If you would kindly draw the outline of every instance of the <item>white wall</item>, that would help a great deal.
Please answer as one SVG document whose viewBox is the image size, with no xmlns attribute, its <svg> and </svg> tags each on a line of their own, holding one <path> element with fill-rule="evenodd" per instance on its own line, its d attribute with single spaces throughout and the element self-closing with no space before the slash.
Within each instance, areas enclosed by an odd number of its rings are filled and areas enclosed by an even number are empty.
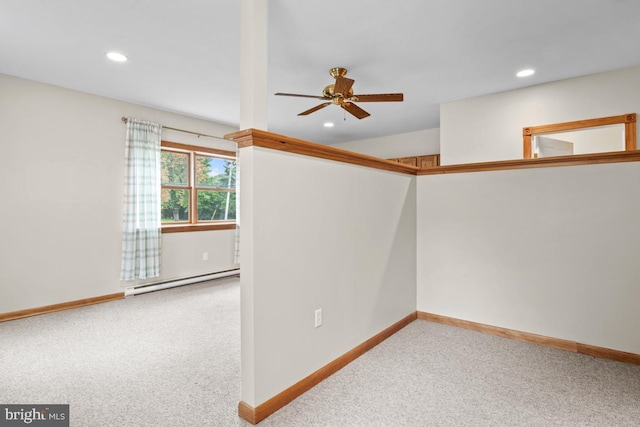
<svg viewBox="0 0 640 427">
<path fill-rule="evenodd" d="M 413 156 L 427 154 L 438 154 L 440 151 L 440 128 L 431 129 L 395 135 L 388 136 L 341 143 L 331 145 L 333 147 L 369 155 L 381 158 L 392 158 Z"/>
<path fill-rule="evenodd" d="M 625 127 L 622 123 L 617 125 L 607 126 L 576 131 L 557 133 L 555 137 L 569 141 L 574 143 L 574 154 L 582 154 L 600 152 L 621 151 L 625 151 L 625 140 L 624 129 Z"/>
<path fill-rule="evenodd" d="M 640 354 L 640 287 L 637 282 L 640 275 L 640 230 L 636 224 L 640 214 L 640 198 L 636 197 L 640 180 L 640 164 L 636 163 L 611 164 L 425 176 L 417 177 L 417 310 Z"/>
<path fill-rule="evenodd" d="M 234 264 L 235 242 L 235 230 L 215 230 L 211 231 L 178 233 L 165 233 L 162 237 L 162 268 L 161 277 L 152 281 L 161 281 L 188 277 L 222 271 L 240 267 Z M 202 255 L 206 251 L 209 260 L 203 261 Z M 126 286 L 131 286 L 127 282 Z"/>
<path fill-rule="evenodd" d="M 228 126 L 4 75 L 0 75 L 0 171 L 2 208 L 0 215 L 0 313 L 65 302 L 119 292 L 128 284 L 119 281 L 123 194 L 125 125 L 121 121 L 121 115 L 155 121 L 168 126 L 221 136 L 237 129 Z M 191 233 L 163 235 L 163 278 L 177 278 L 233 267 L 233 230 Z M 234 150 L 234 143 L 194 137 L 183 133 L 167 131 L 162 136 L 169 140 Z M 202 263 L 202 253 L 209 251 L 210 261 Z"/>
<path fill-rule="evenodd" d="M 416 232 L 415 177 L 255 147 L 241 149 L 241 175 L 242 321 L 242 399 L 254 408 L 399 320 L 415 311 L 416 280 L 415 247 Z M 323 308 L 325 322 L 320 328 L 314 329 L 314 310 Z"/>
<path fill-rule="evenodd" d="M 491 161 L 523 158 L 522 128 L 524 127 L 640 112 L 640 66 L 620 70 L 534 86 L 517 90 L 474 98 L 441 105 L 441 165 Z"/>
</svg>

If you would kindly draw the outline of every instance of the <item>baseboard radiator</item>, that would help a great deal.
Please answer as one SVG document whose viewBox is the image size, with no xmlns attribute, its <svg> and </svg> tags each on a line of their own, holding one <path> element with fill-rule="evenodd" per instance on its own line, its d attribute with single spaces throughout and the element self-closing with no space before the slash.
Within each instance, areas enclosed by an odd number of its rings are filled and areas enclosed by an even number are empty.
<svg viewBox="0 0 640 427">
<path fill-rule="evenodd" d="M 150 292 L 201 282 L 228 277 L 236 276 L 240 276 L 240 268 L 223 271 L 180 279 L 162 282 L 138 285 L 125 288 L 125 297 L 128 297 Z"/>
</svg>

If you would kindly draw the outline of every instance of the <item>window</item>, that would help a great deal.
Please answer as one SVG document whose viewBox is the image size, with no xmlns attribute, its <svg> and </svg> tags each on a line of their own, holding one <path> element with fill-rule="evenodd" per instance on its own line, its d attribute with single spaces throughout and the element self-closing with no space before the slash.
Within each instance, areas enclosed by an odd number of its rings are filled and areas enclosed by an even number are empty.
<svg viewBox="0 0 640 427">
<path fill-rule="evenodd" d="M 236 165 L 234 152 L 226 151 L 162 141 L 161 158 L 161 218 L 164 232 L 191 231 L 235 228 L 236 210 Z"/>
<path fill-rule="evenodd" d="M 528 127 L 523 128 L 523 146 L 525 159 L 566 155 L 622 151 L 636 151 L 636 113 L 623 114 L 625 115 L 598 118 Z"/>
</svg>

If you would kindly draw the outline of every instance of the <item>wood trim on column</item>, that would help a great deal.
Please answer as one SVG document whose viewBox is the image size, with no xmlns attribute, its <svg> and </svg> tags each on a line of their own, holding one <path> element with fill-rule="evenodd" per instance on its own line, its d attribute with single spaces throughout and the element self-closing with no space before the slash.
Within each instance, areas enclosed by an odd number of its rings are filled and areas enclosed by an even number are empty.
<svg viewBox="0 0 640 427">
<path fill-rule="evenodd" d="M 237 143 L 240 149 L 250 146 L 254 146 L 272 149 L 296 154 L 325 159 L 368 167 L 378 169 L 414 175 L 419 168 L 412 166 L 402 164 L 388 160 L 327 146 L 280 135 L 256 129 L 248 129 L 226 135 L 224 137 Z"/>
<path fill-rule="evenodd" d="M 254 408 L 242 401 L 239 403 L 238 410 L 239 416 L 252 424 L 257 424 L 310 389 L 371 349 L 412 322 L 418 317 L 415 311 L 374 336 L 336 359 L 282 392 Z"/>
<path fill-rule="evenodd" d="M 121 299 L 125 296 L 124 292 L 121 292 L 112 294 L 77 300 L 34 308 L 11 312 L 0 314 L 0 322 L 18 319 L 32 316 L 75 308 L 105 302 Z"/>
<path fill-rule="evenodd" d="M 546 346 L 559 349 L 616 361 L 634 364 L 640 364 L 640 354 L 631 353 L 627 352 L 579 343 L 573 341 L 549 337 L 505 328 L 478 323 L 425 312 L 417 311 L 417 319 L 424 320 L 449 325 L 507 338 Z"/>
</svg>

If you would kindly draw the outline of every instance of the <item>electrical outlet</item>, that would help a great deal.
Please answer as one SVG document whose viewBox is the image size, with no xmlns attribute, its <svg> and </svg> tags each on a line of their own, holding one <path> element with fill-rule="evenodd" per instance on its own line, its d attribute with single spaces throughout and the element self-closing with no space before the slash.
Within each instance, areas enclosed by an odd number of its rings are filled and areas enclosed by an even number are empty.
<svg viewBox="0 0 640 427">
<path fill-rule="evenodd" d="M 321 308 L 315 310 L 315 328 L 322 326 L 322 310 Z"/>
<path fill-rule="evenodd" d="M 203 261 L 207 261 L 208 259 L 208 252 L 203 252 L 202 255 L 202 259 Z"/>
</svg>

